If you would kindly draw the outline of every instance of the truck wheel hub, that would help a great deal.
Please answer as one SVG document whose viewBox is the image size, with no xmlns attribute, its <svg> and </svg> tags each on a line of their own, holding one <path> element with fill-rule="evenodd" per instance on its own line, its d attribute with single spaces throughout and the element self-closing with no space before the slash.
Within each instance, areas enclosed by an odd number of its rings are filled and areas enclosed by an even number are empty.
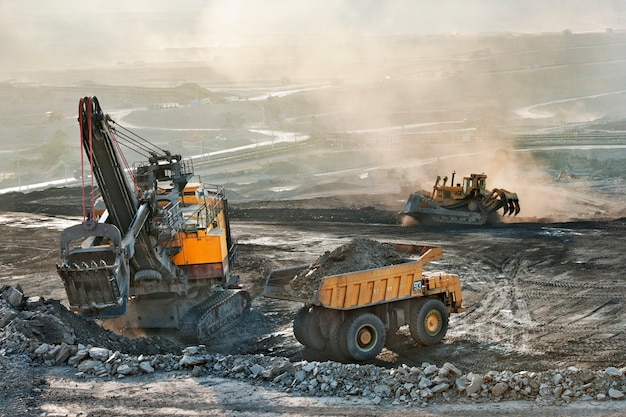
<svg viewBox="0 0 626 417">
<path fill-rule="evenodd" d="M 435 335 L 441 330 L 442 320 L 437 311 L 432 311 L 427 314 L 425 321 L 425 326 L 427 333 L 431 335 Z"/>
<path fill-rule="evenodd" d="M 359 331 L 359 332 L 357 336 L 357 339 L 360 347 L 366 347 L 371 344 L 373 340 L 373 336 L 369 328 L 364 328 Z"/>
</svg>

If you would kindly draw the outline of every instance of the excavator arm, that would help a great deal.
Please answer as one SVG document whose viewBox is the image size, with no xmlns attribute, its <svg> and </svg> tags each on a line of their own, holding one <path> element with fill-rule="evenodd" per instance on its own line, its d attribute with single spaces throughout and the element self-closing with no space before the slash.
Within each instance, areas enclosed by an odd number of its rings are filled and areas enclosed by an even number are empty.
<svg viewBox="0 0 626 417">
<path fill-rule="evenodd" d="M 160 254 L 154 250 L 154 239 L 149 232 L 148 221 L 155 209 L 154 190 L 144 190 L 140 199 L 130 181 L 130 172 L 124 166 L 109 116 L 103 113 L 96 97 L 84 97 L 79 104 L 79 121 L 82 147 L 85 153 L 107 209 L 106 223 L 97 223 L 92 204 L 92 213 L 80 224 L 67 229 L 62 233 L 60 241 L 63 262 L 56 268 L 63 280 L 71 308 L 86 315 L 96 317 L 115 317 L 125 313 L 126 298 L 130 295 L 130 283 L 145 280 L 158 285 L 172 281 L 177 275 L 177 268 L 165 254 Z"/>
</svg>

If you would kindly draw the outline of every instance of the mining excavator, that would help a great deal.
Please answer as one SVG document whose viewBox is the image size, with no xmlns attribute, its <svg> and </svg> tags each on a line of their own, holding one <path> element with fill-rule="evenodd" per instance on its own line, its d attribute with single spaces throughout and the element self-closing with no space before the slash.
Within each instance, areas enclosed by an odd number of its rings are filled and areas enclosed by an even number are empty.
<svg viewBox="0 0 626 417">
<path fill-rule="evenodd" d="M 492 190 L 487 189 L 486 185 L 487 175 L 483 174 L 472 174 L 464 178 L 462 183 L 453 184 L 456 172 L 452 172 L 451 185 L 447 185 L 448 178 L 438 176 L 431 192 L 424 191 L 410 194 L 404 210 L 399 214 L 412 217 L 418 221 L 469 224 L 483 224 L 489 221 L 497 219 L 497 211 L 503 208 L 503 216 L 517 215 L 520 211 L 519 200 L 517 194 L 506 190 L 497 188 Z"/>
<path fill-rule="evenodd" d="M 84 317 L 102 320 L 103 327 L 130 332 L 134 329 L 174 331 L 181 336 L 205 343 L 243 314 L 250 304 L 250 296 L 238 283 L 238 277 L 230 272 L 237 255 L 237 244 L 231 236 L 227 200 L 223 187 L 194 180 L 193 161 L 159 148 L 118 124 L 107 114 L 103 113 L 96 97 L 80 98 L 78 116 L 84 171 L 87 164 L 91 176 L 83 175 L 83 221 L 62 231 L 60 238 L 61 263 L 56 266 L 66 291 L 70 310 Z M 121 149 L 123 145 L 146 158 L 129 166 Z"/>
</svg>

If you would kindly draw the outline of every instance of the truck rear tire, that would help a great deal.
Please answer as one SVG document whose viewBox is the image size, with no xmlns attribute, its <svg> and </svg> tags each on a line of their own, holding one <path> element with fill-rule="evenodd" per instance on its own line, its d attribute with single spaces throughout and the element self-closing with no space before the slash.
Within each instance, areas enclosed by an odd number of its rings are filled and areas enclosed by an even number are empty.
<svg viewBox="0 0 626 417">
<path fill-rule="evenodd" d="M 373 359 L 381 352 L 385 342 L 385 328 L 381 319 L 373 313 L 363 313 L 349 316 L 341 327 L 340 348 L 350 357 L 357 361 L 363 361 Z"/>
<path fill-rule="evenodd" d="M 345 343 L 342 342 L 344 337 L 342 332 L 343 324 L 339 315 L 330 322 L 329 331 L 329 344 L 328 346 L 332 353 L 339 357 L 343 359 L 349 357 L 349 355 L 345 348 Z"/>
<path fill-rule="evenodd" d="M 293 324 L 294 335 L 298 342 L 305 346 L 318 350 L 323 350 L 325 346 L 325 341 L 321 334 L 319 323 L 319 318 L 315 312 L 310 310 L 309 306 L 305 306 L 296 313 Z"/>
<path fill-rule="evenodd" d="M 414 341 L 419 344 L 425 346 L 430 346 L 438 343 L 444 338 L 448 328 L 448 313 L 444 304 L 439 299 L 426 299 L 418 299 L 411 308 L 411 315 L 409 325 L 410 333 Z"/>
</svg>

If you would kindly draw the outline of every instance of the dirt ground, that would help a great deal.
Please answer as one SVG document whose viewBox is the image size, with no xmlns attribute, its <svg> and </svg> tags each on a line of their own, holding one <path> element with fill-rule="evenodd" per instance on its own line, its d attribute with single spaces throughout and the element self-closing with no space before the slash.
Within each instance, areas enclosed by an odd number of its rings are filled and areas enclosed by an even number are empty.
<svg viewBox="0 0 626 417">
<path fill-rule="evenodd" d="M 401 329 L 395 341 L 370 363 L 383 367 L 451 362 L 464 372 L 511 371 L 541 371 L 572 366 L 593 370 L 626 366 L 626 312 L 623 307 L 626 284 L 620 274 L 626 259 L 626 221 L 575 221 L 564 223 L 504 223 L 481 228 L 456 226 L 440 227 L 402 226 L 393 205 L 399 196 L 389 194 L 363 210 L 334 198 L 230 203 L 233 234 L 239 243 L 239 259 L 236 271 L 252 296 L 252 308 L 235 330 L 209 346 L 210 351 L 226 354 L 258 354 L 285 357 L 292 361 L 337 359 L 301 346 L 292 335 L 291 322 L 299 304 L 262 297 L 264 282 L 269 270 L 314 262 L 318 256 L 359 236 L 385 242 L 425 243 L 443 246 L 444 259 L 430 265 L 433 269 L 444 270 L 461 275 L 466 313 L 451 315 L 449 332 L 442 345 L 416 348 L 406 329 Z M 487 412 L 497 415 L 622 415 L 626 409 L 623 401 L 605 403 L 589 402 L 558 407 L 533 407 L 532 403 L 509 402 L 489 404 L 443 404 L 423 409 L 373 407 L 370 401 L 338 398 L 300 398 L 264 387 L 210 377 L 193 378 L 187 374 L 152 374 L 122 381 L 75 378 L 73 368 L 62 367 L 25 369 L 2 360 L 2 385 L 5 398 L 0 413 L 10 413 L 11 395 L 29 398 L 30 410 L 38 410 L 40 415 L 127 415 L 139 412 L 155 415 L 391 415 L 481 415 Z M 0 202 L 0 214 L 0 285 L 20 285 L 26 295 L 65 301 L 65 294 L 55 270 L 59 230 L 78 219 L 65 203 L 75 197 L 76 190 L 59 189 L 48 192 L 4 195 Z M 182 347 L 168 339 L 158 344 L 158 350 L 173 352 Z M 122 348 L 133 349 L 133 344 L 122 342 Z M 28 207 L 27 212 L 14 211 L 21 206 Z M 134 345 L 136 351 L 147 348 Z"/>
<path fill-rule="evenodd" d="M 232 231 L 240 249 L 235 271 L 252 296 L 252 307 L 233 331 L 214 340 L 206 349 L 220 355 L 262 355 L 294 362 L 339 359 L 301 346 L 293 337 L 292 320 L 300 304 L 263 297 L 266 275 L 273 269 L 308 264 L 357 237 L 386 242 L 441 245 L 444 257 L 428 267 L 461 275 L 466 313 L 452 315 L 444 343 L 417 349 L 405 327 L 370 364 L 385 369 L 451 362 L 464 374 L 492 371 L 536 372 L 573 367 L 599 371 L 626 366 L 626 321 L 624 281 L 626 212 L 625 142 L 626 88 L 623 32 L 556 33 L 520 35 L 389 37 L 378 54 L 370 37 L 345 45 L 363 57 L 336 62 L 334 43 L 328 63 L 318 56 L 302 65 L 303 54 L 295 54 L 279 40 L 263 49 L 263 59 L 229 59 L 238 49 L 229 47 L 223 58 L 209 62 L 145 62 L 60 69 L 32 69 L 0 83 L 1 190 L 0 199 L 0 286 L 20 286 L 28 297 L 45 297 L 48 308 L 76 333 L 80 342 L 132 354 L 180 355 L 182 344 L 169 338 L 117 338 L 63 310 L 66 296 L 57 272 L 59 231 L 80 221 L 81 203 L 79 188 L 50 188 L 49 184 L 78 184 L 75 174 L 81 172 L 76 107 L 79 97 L 95 95 L 117 123 L 158 146 L 192 159 L 195 173 L 214 184 L 223 184 L 229 197 Z M 207 375 L 192 376 L 189 370 L 117 377 L 78 376 L 74 366 L 36 366 L 27 356 L 7 354 L 8 342 L 0 335 L 0 416 L 224 415 L 253 416 L 445 416 L 449 415 L 566 416 L 625 416 L 626 401 L 577 401 L 557 406 L 542 406 L 531 401 L 432 403 L 429 407 L 374 405 L 369 397 L 305 397 L 265 384 Z M 490 184 L 519 194 L 522 218 L 484 227 L 403 225 L 398 217 L 409 192 L 432 189 L 436 176 L 488 174 Z M 42 320 L 37 329 L 41 338 L 54 328 Z"/>
</svg>

